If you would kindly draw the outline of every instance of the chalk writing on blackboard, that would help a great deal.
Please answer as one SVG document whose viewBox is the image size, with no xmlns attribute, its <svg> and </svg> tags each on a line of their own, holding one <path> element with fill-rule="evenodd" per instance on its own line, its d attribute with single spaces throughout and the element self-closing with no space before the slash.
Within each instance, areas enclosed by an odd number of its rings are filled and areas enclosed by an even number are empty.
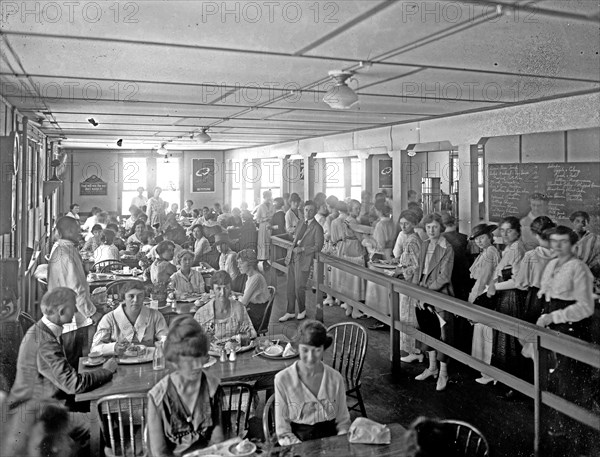
<svg viewBox="0 0 600 457">
<path fill-rule="evenodd" d="M 510 215 L 522 217 L 529 211 L 528 199 L 530 195 L 537 192 L 545 194 L 549 197 L 548 214 L 551 218 L 556 220 L 568 218 L 571 213 L 577 210 L 584 210 L 593 215 L 600 216 L 600 163 L 522 163 L 518 164 L 490 164 L 487 171 L 489 211 L 489 219 L 496 222 L 503 217 Z"/>
</svg>

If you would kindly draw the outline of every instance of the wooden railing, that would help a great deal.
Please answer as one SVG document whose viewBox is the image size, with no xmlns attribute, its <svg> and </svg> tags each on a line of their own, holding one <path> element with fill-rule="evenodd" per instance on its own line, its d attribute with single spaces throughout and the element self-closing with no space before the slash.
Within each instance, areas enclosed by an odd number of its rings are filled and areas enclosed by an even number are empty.
<svg viewBox="0 0 600 457">
<path fill-rule="evenodd" d="M 330 294 L 344 302 L 390 326 L 390 346 L 392 373 L 395 377 L 401 371 L 400 352 L 400 332 L 405 333 L 458 361 L 490 376 L 502 383 L 534 400 L 534 455 L 539 457 L 542 434 L 541 414 L 543 404 L 584 424 L 600 432 L 600 416 L 546 390 L 546 381 L 548 370 L 545 363 L 547 351 L 558 353 L 591 366 L 596 369 L 600 369 L 600 346 L 499 313 L 413 284 L 406 281 L 384 275 L 336 257 L 320 253 L 315 261 L 313 280 L 316 288 L 317 306 L 317 318 L 322 320 L 323 293 Z M 484 324 L 496 330 L 534 344 L 534 385 L 500 369 L 485 363 L 443 342 L 423 333 L 413 326 L 399 319 L 399 294 L 406 295 L 472 321 Z M 344 293 L 324 284 L 324 270 L 329 267 L 336 268 L 371 282 L 387 288 L 389 300 L 389 315 L 385 315 L 364 303 L 355 300 Z M 272 244 L 287 248 L 291 246 L 291 242 L 272 237 Z M 278 269 L 287 273 L 287 267 L 279 265 Z"/>
</svg>

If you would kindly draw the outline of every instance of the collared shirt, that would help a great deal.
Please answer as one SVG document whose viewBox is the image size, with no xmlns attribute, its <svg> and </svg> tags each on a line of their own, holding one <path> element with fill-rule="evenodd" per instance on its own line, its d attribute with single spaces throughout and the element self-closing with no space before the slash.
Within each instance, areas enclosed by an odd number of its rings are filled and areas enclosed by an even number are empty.
<svg viewBox="0 0 600 457">
<path fill-rule="evenodd" d="M 551 312 L 550 315 L 554 323 L 577 322 L 594 314 L 594 303 L 592 295 L 593 287 L 593 277 L 587 265 L 582 261 L 576 258 L 572 258 L 561 266 L 558 266 L 558 259 L 551 260 L 546 267 L 543 274 L 539 293 L 545 295 L 547 301 L 555 299 L 570 301 L 574 299 L 575 303 L 562 309 Z"/>
<path fill-rule="evenodd" d="M 89 318 L 96 313 L 96 308 L 92 302 L 88 284 L 81 257 L 74 243 L 65 239 L 61 239 L 53 246 L 48 264 L 48 292 L 58 287 L 66 287 L 75 291 L 76 295 L 76 304 L 79 316 L 75 315 L 75 320 L 78 326 L 84 325 L 84 318 Z"/>
<path fill-rule="evenodd" d="M 293 365 L 277 373 L 274 384 L 275 390 L 275 414 L 276 432 L 279 439 L 286 435 L 291 433 L 291 421 L 298 424 L 313 425 L 323 421 L 335 420 L 338 434 L 347 433 L 350 426 L 350 415 L 347 407 L 344 381 L 340 373 L 327 365 L 323 365 L 324 371 L 320 387 L 316 397 L 301 380 L 298 374 L 297 361 Z"/>
<path fill-rule="evenodd" d="M 301 211 L 296 209 L 295 213 L 291 208 L 286 213 L 285 218 L 286 230 L 290 235 L 294 236 L 297 228 L 304 219 Z"/>
<path fill-rule="evenodd" d="M 146 197 L 142 196 L 137 196 L 132 199 L 130 207 L 131 206 L 135 206 L 141 209 L 144 206 L 146 206 L 148 200 Z"/>
<path fill-rule="evenodd" d="M 224 253 L 220 254 L 219 261 L 219 269 L 227 272 L 231 276 L 232 280 L 236 278 L 240 273 L 237 265 L 237 255 L 234 251 L 230 251 L 225 254 Z"/>
<path fill-rule="evenodd" d="M 54 335 L 59 342 L 60 342 L 60 338 L 63 332 L 63 327 L 52 322 L 45 316 L 43 316 L 41 320 L 50 330 Z"/>
<path fill-rule="evenodd" d="M 196 294 L 205 293 L 205 282 L 202 275 L 199 271 L 191 269 L 188 278 L 179 270 L 170 277 L 170 286 L 175 289 L 175 290 L 178 299 L 184 294 Z"/>
<path fill-rule="evenodd" d="M 70 211 L 65 215 L 68 217 L 75 218 L 73 219 L 79 220 L 80 218 L 79 214 L 76 214 Z"/>
<path fill-rule="evenodd" d="M 246 306 L 252 303 L 260 304 L 265 303 L 269 300 L 270 295 L 265 277 L 258 272 L 248 276 L 244 289 L 243 296 L 239 301 Z"/>
<path fill-rule="evenodd" d="M 104 354 L 114 355 L 114 349 L 116 342 L 123 339 L 130 343 L 143 344 L 147 346 L 153 346 L 155 341 L 167 336 L 168 328 L 165 320 L 162 314 L 157 310 L 143 306 L 133 326 L 126 315 L 122 305 L 101 318 L 96 332 L 94 336 L 91 351 L 98 351 Z"/>
</svg>

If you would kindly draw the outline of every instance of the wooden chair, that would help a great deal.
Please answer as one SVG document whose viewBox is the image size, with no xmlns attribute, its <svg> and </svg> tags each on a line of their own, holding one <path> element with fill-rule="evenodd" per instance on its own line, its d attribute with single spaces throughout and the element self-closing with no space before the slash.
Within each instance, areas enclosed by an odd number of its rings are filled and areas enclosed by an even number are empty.
<svg viewBox="0 0 600 457">
<path fill-rule="evenodd" d="M 275 423 L 275 407 L 274 402 L 275 396 L 273 393 L 267 400 L 264 407 L 262 421 L 263 430 L 264 438 L 266 443 L 274 443 L 277 441 Z"/>
<path fill-rule="evenodd" d="M 366 329 L 361 325 L 351 322 L 346 322 L 333 325 L 328 328 L 328 332 L 333 338 L 333 342 L 332 349 L 326 351 L 326 363 L 331 358 L 330 365 L 335 369 L 341 373 L 344 378 L 346 386 L 346 395 L 356 400 L 358 402 L 348 409 L 353 410 L 360 409 L 362 416 L 367 417 L 366 411 L 360 390 L 361 385 L 360 378 L 367 350 L 368 336 Z"/>
<path fill-rule="evenodd" d="M 263 315 L 261 323 L 256 330 L 258 336 L 266 335 L 268 331 L 269 323 L 275 297 L 276 293 L 276 289 L 272 286 L 267 286 L 270 294 L 268 303 Z"/>
<path fill-rule="evenodd" d="M 98 414 L 100 418 L 102 435 L 106 444 L 104 451 L 107 457 L 126 456 L 147 456 L 148 452 L 145 441 L 143 437 L 147 422 L 146 418 L 148 401 L 146 393 L 131 393 L 127 394 L 112 395 L 101 398 L 98 402 Z"/>
<path fill-rule="evenodd" d="M 454 441 L 460 454 L 458 454 L 467 457 L 489 457 L 490 453 L 489 449 L 489 445 L 486 439 L 480 431 L 469 423 L 457 420 L 443 420 L 442 423 L 447 424 L 455 429 Z"/>
<path fill-rule="evenodd" d="M 118 260 L 104 260 L 94 264 L 91 271 L 95 271 L 97 273 L 106 273 L 111 272 L 117 270 L 122 270 L 125 265 L 124 263 Z"/>
<path fill-rule="evenodd" d="M 223 416 L 223 423 L 224 433 L 226 437 L 242 436 L 247 429 L 254 391 L 253 384 L 241 382 L 221 383 L 221 401 Z"/>
</svg>

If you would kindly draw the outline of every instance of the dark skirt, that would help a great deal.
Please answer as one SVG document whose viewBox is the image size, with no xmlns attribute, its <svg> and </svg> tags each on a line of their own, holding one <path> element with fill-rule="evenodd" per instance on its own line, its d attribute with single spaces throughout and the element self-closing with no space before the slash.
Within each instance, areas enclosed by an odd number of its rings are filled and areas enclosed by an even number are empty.
<svg viewBox="0 0 600 457">
<path fill-rule="evenodd" d="M 522 347 L 517 338 L 508 334 L 494 330 L 493 337 L 493 342 L 492 365 L 521 378 L 524 378 L 527 370 L 524 359 L 521 355 L 521 351 Z M 517 318 L 522 318 L 524 303 L 527 295 L 527 291 L 521 291 L 517 289 L 498 291 L 496 310 L 504 314 Z"/>
<path fill-rule="evenodd" d="M 254 328 L 257 332 L 259 331 L 266 308 L 268 304 L 268 300 L 267 302 L 260 304 L 253 303 L 249 303 L 246 308 L 247 311 Z"/>
<path fill-rule="evenodd" d="M 522 319 L 530 323 L 535 324 L 543 312 L 545 304 L 544 298 L 538 298 L 537 295 L 539 288 L 531 286 L 533 287 L 529 287 L 523 308 Z"/>
<path fill-rule="evenodd" d="M 421 331 L 431 337 L 452 345 L 454 340 L 454 315 L 444 310 L 438 310 L 439 315 L 447 323 L 441 328 L 439 317 L 433 312 L 435 308 L 425 303 L 425 311 L 417 307 L 415 311 L 418 324 Z M 448 363 L 448 356 L 437 350 L 436 358 L 441 362 Z M 424 353 L 434 349 L 422 341 L 419 346 Z"/>
<path fill-rule="evenodd" d="M 337 429 L 335 420 L 320 422 L 312 425 L 298 424 L 291 421 L 291 429 L 295 436 L 302 441 L 306 441 L 329 437 L 337 435 Z"/>
</svg>

